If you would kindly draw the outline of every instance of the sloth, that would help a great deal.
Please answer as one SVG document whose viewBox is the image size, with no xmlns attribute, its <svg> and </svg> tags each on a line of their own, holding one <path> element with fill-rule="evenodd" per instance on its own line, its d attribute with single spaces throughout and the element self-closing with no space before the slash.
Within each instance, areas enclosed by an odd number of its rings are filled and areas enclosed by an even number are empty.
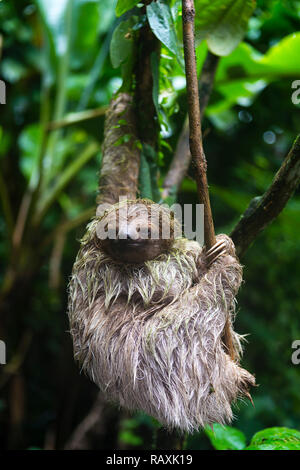
<svg viewBox="0 0 300 470">
<path fill-rule="evenodd" d="M 242 337 L 233 331 L 236 301 L 235 297 L 242 281 L 242 268 L 237 259 L 233 242 L 227 235 L 218 235 L 216 245 L 208 252 L 195 241 L 177 236 L 179 226 L 171 211 L 151 201 L 139 200 L 127 200 L 126 213 L 122 214 L 122 204 L 115 204 L 92 220 L 81 242 L 81 247 L 74 265 L 69 286 L 69 303 L 68 312 L 75 357 L 82 369 L 101 390 L 107 399 L 129 410 L 141 410 L 155 418 L 167 429 L 176 429 L 190 433 L 202 427 L 216 423 L 228 423 L 233 419 L 232 404 L 239 398 L 250 397 L 249 387 L 255 385 L 255 378 L 239 365 Z M 225 324 L 229 324 L 235 356 L 230 355 L 224 341 Z M 169 229 L 167 238 L 163 237 L 164 225 Z M 112 236 L 102 236 L 114 232 Z M 154 237 L 145 236 L 154 233 Z"/>
</svg>

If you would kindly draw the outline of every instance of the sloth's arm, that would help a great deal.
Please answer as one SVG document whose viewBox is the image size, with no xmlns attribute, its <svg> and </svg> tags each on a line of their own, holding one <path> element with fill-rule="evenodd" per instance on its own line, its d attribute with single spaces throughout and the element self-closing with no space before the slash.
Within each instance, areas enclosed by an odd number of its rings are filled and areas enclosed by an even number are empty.
<svg viewBox="0 0 300 470">
<path fill-rule="evenodd" d="M 242 268 L 238 260 L 235 255 L 235 249 L 234 244 L 230 238 L 226 235 L 222 234 L 217 236 L 217 244 L 223 243 L 224 246 L 220 255 L 207 268 L 207 259 L 205 249 L 201 254 L 198 261 L 198 267 L 200 279 L 199 281 L 200 291 L 204 298 L 207 297 L 211 306 L 218 308 L 222 305 L 228 312 L 233 306 L 234 300 L 242 281 Z"/>
</svg>

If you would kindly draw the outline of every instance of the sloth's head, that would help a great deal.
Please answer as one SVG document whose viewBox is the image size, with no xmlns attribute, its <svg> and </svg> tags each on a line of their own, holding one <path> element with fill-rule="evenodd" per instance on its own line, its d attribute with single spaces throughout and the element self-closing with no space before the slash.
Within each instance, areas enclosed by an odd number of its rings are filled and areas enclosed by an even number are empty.
<svg viewBox="0 0 300 470">
<path fill-rule="evenodd" d="M 169 251 L 180 233 L 180 226 L 174 215 L 167 206 L 154 203 L 152 201 L 141 199 L 131 201 L 126 200 L 106 208 L 99 217 L 96 230 L 96 237 L 95 242 L 101 249 L 115 260 L 126 263 L 141 263 L 156 258 L 160 255 Z"/>
</svg>

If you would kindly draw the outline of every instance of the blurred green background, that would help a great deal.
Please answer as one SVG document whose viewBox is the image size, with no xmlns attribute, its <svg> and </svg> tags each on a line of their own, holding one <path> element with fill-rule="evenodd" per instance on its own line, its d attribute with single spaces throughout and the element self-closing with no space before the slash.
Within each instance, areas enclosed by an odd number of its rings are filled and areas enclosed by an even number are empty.
<svg viewBox="0 0 300 470">
<path fill-rule="evenodd" d="M 36 1 L 18 0 L 1 1 L 0 6 L 0 36 L 3 42 L 0 63 L 0 78 L 6 82 L 6 105 L 0 105 L 0 256 L 1 304 L 0 337 L 7 345 L 7 364 L 0 366 L 0 444 L 1 448 L 64 448 L 78 425 L 85 418 L 97 395 L 97 388 L 81 374 L 73 361 L 67 318 L 67 283 L 85 226 L 93 212 L 100 166 L 105 108 L 122 83 L 120 68 L 113 68 L 109 52 L 112 34 L 120 19 L 115 16 L 115 2 L 111 0 Z M 258 0 L 244 40 L 230 55 L 221 59 L 212 96 L 203 124 L 212 205 L 217 232 L 229 233 L 252 198 L 265 192 L 300 129 L 299 105 L 292 103 L 292 82 L 300 78 L 300 1 Z M 275 222 L 260 235 L 243 258 L 245 282 L 240 292 L 236 329 L 240 334 L 249 333 L 242 365 L 255 374 L 259 387 L 252 392 L 254 405 L 241 402 L 236 406 L 233 426 L 244 432 L 248 440 L 257 431 L 270 426 L 285 426 L 300 430 L 300 367 L 291 363 L 292 342 L 300 338 L 300 243 L 300 195 L 298 191 Z M 163 47 L 160 68 L 159 114 L 161 129 L 159 148 L 159 169 L 161 183 L 171 160 L 186 113 L 186 100 L 184 74 L 174 54 Z M 85 448 L 150 449 L 157 436 L 158 423 L 143 414 L 130 415 L 107 404 L 102 410 L 103 425 L 96 438 L 89 436 Z M 189 174 L 185 179 L 177 197 L 180 203 L 197 202 L 195 183 Z M 200 431 L 184 442 L 187 449 L 212 449 L 207 434 Z M 203 43 L 196 49 L 200 65 L 203 60 L 207 46 Z M 86 110 L 93 110 L 90 117 L 84 114 Z"/>
</svg>

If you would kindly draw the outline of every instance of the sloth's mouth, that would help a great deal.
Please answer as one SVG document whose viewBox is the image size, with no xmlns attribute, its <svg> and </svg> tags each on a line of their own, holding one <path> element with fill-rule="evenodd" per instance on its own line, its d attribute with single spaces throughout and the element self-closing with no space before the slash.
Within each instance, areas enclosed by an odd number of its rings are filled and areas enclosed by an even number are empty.
<svg viewBox="0 0 300 470">
<path fill-rule="evenodd" d="M 159 239 L 132 239 L 126 238 L 128 239 L 116 239 L 110 240 L 112 246 L 117 246 L 127 248 L 142 248 L 144 249 L 146 245 L 156 246 L 154 245 L 160 246 L 161 242 Z"/>
<path fill-rule="evenodd" d="M 135 241 L 137 242 L 131 241 L 125 241 L 127 242 L 123 245 L 126 245 L 127 248 L 143 248 L 144 244 L 141 242 Z M 122 247 L 122 242 L 121 245 Z"/>
<path fill-rule="evenodd" d="M 107 239 L 103 245 L 103 248 L 115 259 L 128 263 L 142 263 L 145 261 L 150 260 L 155 258 L 167 250 L 170 240 L 165 244 L 165 240 L 157 239 L 135 239 L 128 238 L 124 239 Z"/>
</svg>

